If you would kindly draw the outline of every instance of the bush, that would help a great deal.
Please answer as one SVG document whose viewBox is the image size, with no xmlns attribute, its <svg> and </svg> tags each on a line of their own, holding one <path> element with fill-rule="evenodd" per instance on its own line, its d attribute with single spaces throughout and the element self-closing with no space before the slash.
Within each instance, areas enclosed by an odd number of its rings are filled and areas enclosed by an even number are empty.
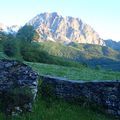
<svg viewBox="0 0 120 120">
<path fill-rule="evenodd" d="M 6 55 L 10 57 L 13 57 L 17 55 L 19 51 L 19 49 L 18 44 L 16 40 L 6 40 L 3 44 L 3 50 Z"/>
<path fill-rule="evenodd" d="M 79 67 L 79 68 L 84 65 L 81 65 L 80 63 L 72 61 L 71 60 L 60 57 L 53 56 L 48 54 L 48 52 L 42 50 L 40 44 L 39 45 L 34 43 L 22 42 L 21 47 L 21 54 L 24 60 L 30 62 L 36 62 L 50 64 L 60 65 L 64 66 L 75 67 Z"/>
<path fill-rule="evenodd" d="M 39 39 L 39 34 L 35 31 L 33 26 L 29 25 L 26 25 L 24 26 L 20 29 L 19 30 L 16 36 L 19 40 L 25 41 L 28 42 L 32 42 L 34 40 L 38 41 L 36 40 Z"/>
<path fill-rule="evenodd" d="M 42 51 L 35 46 L 31 44 L 27 43 L 24 43 L 21 47 L 21 54 L 22 56 L 25 61 L 34 62 L 38 62 L 47 63 L 47 61 L 51 58 L 49 56 L 46 52 Z"/>
</svg>

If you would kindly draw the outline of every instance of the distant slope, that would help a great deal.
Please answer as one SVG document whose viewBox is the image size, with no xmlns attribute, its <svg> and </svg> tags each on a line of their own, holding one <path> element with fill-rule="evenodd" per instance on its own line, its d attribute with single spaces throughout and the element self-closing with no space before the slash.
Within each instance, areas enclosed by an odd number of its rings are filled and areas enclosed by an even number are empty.
<svg viewBox="0 0 120 120">
<path fill-rule="evenodd" d="M 98 58 L 101 57 L 108 57 L 114 59 L 115 57 L 115 60 L 118 56 L 120 54 L 116 51 L 110 48 L 111 47 L 97 45 L 87 44 L 81 44 L 75 43 L 71 43 L 67 45 L 70 46 L 71 46 L 80 50 L 81 51 L 85 52 L 86 54 L 91 55 L 97 58 L 98 56 Z"/>
<path fill-rule="evenodd" d="M 95 45 L 87 44 L 82 44 L 72 43 L 71 45 L 71 43 L 67 45 L 67 46 L 60 43 L 48 42 L 41 42 L 43 43 L 38 43 L 40 46 L 40 48 L 48 52 L 49 54 L 57 56 L 69 58 L 74 59 L 78 59 L 79 57 L 82 58 L 82 57 L 86 59 L 99 58 L 103 57 L 113 59 L 117 59 L 115 60 L 120 59 L 118 58 L 119 54 L 118 52 L 108 47 L 104 46 Z"/>
<path fill-rule="evenodd" d="M 90 26 L 84 23 L 83 22 L 81 19 L 68 16 L 66 17 L 64 17 L 60 15 L 55 12 L 53 13 L 42 13 L 36 16 L 27 23 L 27 25 L 30 25 L 34 26 L 34 27 L 39 34 L 40 38 L 38 41 L 45 41 L 47 40 L 61 42 L 66 44 L 72 42 L 83 43 L 96 44 L 101 45 L 105 45 L 104 41 L 103 41 L 95 30 Z"/>
<path fill-rule="evenodd" d="M 111 39 L 107 39 L 109 40 L 105 40 L 105 42 L 106 46 L 110 47 L 115 50 L 120 51 L 120 42 L 117 42 Z"/>
<path fill-rule="evenodd" d="M 95 45 L 87 44 L 79 44 L 75 43 L 69 44 L 67 46 L 60 43 L 50 42 L 43 42 L 41 43 L 36 43 L 40 45 L 40 49 L 45 51 L 49 53 L 50 55 L 62 57 L 68 59 L 69 59 L 83 63 L 85 63 L 89 65 L 94 67 L 99 65 L 104 68 L 109 69 L 116 70 L 120 70 L 120 68 L 117 66 L 120 65 L 120 53 L 108 47 L 104 46 Z M 116 67 L 113 66 L 116 65 Z"/>
</svg>

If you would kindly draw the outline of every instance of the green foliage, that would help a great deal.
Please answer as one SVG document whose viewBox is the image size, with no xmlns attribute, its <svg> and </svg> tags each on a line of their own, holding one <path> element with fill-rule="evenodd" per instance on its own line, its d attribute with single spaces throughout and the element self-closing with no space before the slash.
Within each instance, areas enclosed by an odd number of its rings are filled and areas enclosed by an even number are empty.
<svg viewBox="0 0 120 120">
<path fill-rule="evenodd" d="M 46 63 L 48 61 L 49 57 L 49 55 L 45 52 L 40 50 L 35 46 L 31 44 L 27 43 L 26 45 L 26 43 L 22 45 L 21 50 L 21 54 L 23 57 L 23 58 L 25 61 L 38 62 Z"/>
<path fill-rule="evenodd" d="M 101 67 L 101 66 L 98 65 L 94 68 L 97 70 L 103 69 Z"/>
<path fill-rule="evenodd" d="M 82 63 L 83 65 L 84 63 L 88 66 L 91 66 L 95 68 L 97 65 L 101 66 L 101 68 L 105 69 L 120 70 L 120 68 L 118 67 L 120 63 L 120 53 L 119 53 L 116 51 L 111 49 L 111 48 L 104 46 L 95 45 L 87 44 L 82 44 L 72 43 L 68 45 L 67 46 L 60 43 L 52 42 L 48 41 L 48 42 L 37 43 L 40 49 L 47 52 L 48 54 L 53 56 L 60 57 L 65 60 L 69 61 L 70 60 Z"/>
<path fill-rule="evenodd" d="M 38 62 L 50 64 L 54 64 L 58 65 L 75 67 L 79 66 L 80 68 L 80 64 L 78 62 L 82 63 L 84 66 L 88 66 L 89 65 L 95 67 L 97 66 L 95 65 L 100 65 L 102 68 L 109 69 L 119 70 L 117 61 L 115 60 L 119 60 L 120 56 L 120 54 L 114 50 L 105 46 L 94 45 L 86 44 L 71 43 L 68 45 L 64 45 L 60 43 L 52 42 L 42 42 L 40 43 L 31 41 L 33 40 L 37 40 L 39 36 L 38 35 L 31 26 L 23 26 L 25 27 L 21 28 L 16 37 L 17 40 L 16 40 L 19 45 L 17 48 L 21 50 L 20 51 L 18 55 L 11 55 L 12 57 L 25 60 L 31 62 Z M 1 36 L 0 47 L 0 51 L 2 52 L 3 41 L 16 39 L 11 35 L 4 35 L 2 32 Z M 8 46 L 6 47 L 8 55 L 9 55 L 9 48 L 11 51 L 11 53 L 10 54 L 14 52 L 14 49 L 13 52 L 11 47 L 10 49 Z M 13 43 L 10 43 L 10 46 L 13 46 L 15 50 L 15 46 L 11 45 Z M 116 68 L 111 66 L 115 66 L 116 64 Z M 29 33 L 29 34 L 27 33 L 28 31 Z M 19 37 L 19 41 L 18 39 Z"/>
<path fill-rule="evenodd" d="M 88 44 L 84 44 L 72 43 L 66 46 L 62 44 L 53 42 L 51 42 L 47 41 L 49 42 L 37 43 L 40 44 L 40 49 L 45 51 L 49 53 L 49 54 L 54 56 L 63 57 L 65 58 L 75 60 L 73 61 L 85 62 L 91 59 L 109 59 L 116 60 L 114 59 L 118 60 L 119 58 L 119 53 L 116 51 L 111 49 L 111 48 L 104 46 L 94 45 Z"/>
<path fill-rule="evenodd" d="M 34 41 L 38 41 L 39 37 L 40 37 L 38 33 L 35 31 L 34 32 L 33 39 Z"/>
<path fill-rule="evenodd" d="M 2 52 L 3 50 L 5 54 L 11 59 L 12 56 L 13 59 L 17 59 L 22 60 L 22 59 L 29 62 L 38 62 L 42 63 L 53 64 L 65 66 L 77 67 L 81 67 L 82 65 L 80 63 L 72 61 L 71 60 L 60 57 L 55 56 L 51 55 L 46 51 L 43 48 L 42 50 L 42 45 L 36 42 L 28 43 L 30 42 L 25 41 L 21 41 L 16 38 L 13 36 L 7 36 L 6 40 L 0 41 L 1 42 L 0 46 L 1 44 L 1 58 L 6 58 L 6 57 Z"/>
<path fill-rule="evenodd" d="M 1 58 L 14 59 L 21 60 L 22 58 L 20 54 L 20 41 L 18 41 L 18 39 L 14 36 L 10 34 L 8 34 L 0 33 L 0 40 L 1 38 L 0 43 L 0 58 L 3 59 Z"/>
<path fill-rule="evenodd" d="M 2 41 L 7 39 L 7 35 L 5 33 L 1 32 L 0 33 L 0 42 L 2 39 Z"/>
<path fill-rule="evenodd" d="M 30 42 L 31 42 L 35 39 L 38 39 L 38 35 L 36 31 L 34 30 L 33 26 L 27 25 L 26 25 L 22 27 L 18 32 L 16 36 L 17 38 L 23 41 Z"/>
<path fill-rule="evenodd" d="M 65 58 L 72 59 L 79 57 L 80 54 L 81 57 L 81 59 L 83 55 L 82 54 L 80 51 L 74 48 L 70 47 L 68 47 L 60 43 L 48 42 L 45 43 L 45 42 L 41 43 L 40 44 L 40 49 L 44 50 L 50 54 L 51 55 Z"/>
<path fill-rule="evenodd" d="M 23 42 L 21 44 L 21 50 L 20 48 L 21 54 L 21 55 L 25 61 L 32 62 L 37 62 L 51 64 L 61 65 L 63 66 L 80 67 L 83 66 L 79 63 L 72 61 L 71 61 L 67 59 L 62 58 L 50 55 L 44 50 L 40 48 L 42 47 L 38 44 L 34 42 L 33 43 Z"/>
<path fill-rule="evenodd" d="M 13 57 L 17 55 L 19 51 L 19 48 L 17 43 L 16 40 L 6 40 L 3 45 L 3 50 L 6 55 L 10 57 Z"/>
<path fill-rule="evenodd" d="M 0 32 L 0 51 L 3 52 L 3 45 L 5 41 L 10 40 L 14 40 L 16 38 L 14 36 L 10 34 L 6 34 L 2 32 Z"/>
<path fill-rule="evenodd" d="M 8 56 L 6 55 L 2 52 L 0 52 L 0 59 L 8 59 Z"/>
<path fill-rule="evenodd" d="M 40 43 L 41 49 L 43 49 L 50 53 L 51 55 L 60 56 L 68 58 L 72 58 L 70 59 L 78 57 L 88 58 L 97 57 L 102 57 L 106 55 L 106 56 L 113 57 L 117 57 L 115 56 L 119 53 L 105 46 L 94 45 L 88 44 L 84 44 L 72 43 L 66 46 L 62 44 L 58 43 L 50 42 L 42 42 L 44 43 Z M 107 55 L 103 53 L 105 52 L 103 51 L 105 51 L 107 50 L 109 51 Z"/>
</svg>

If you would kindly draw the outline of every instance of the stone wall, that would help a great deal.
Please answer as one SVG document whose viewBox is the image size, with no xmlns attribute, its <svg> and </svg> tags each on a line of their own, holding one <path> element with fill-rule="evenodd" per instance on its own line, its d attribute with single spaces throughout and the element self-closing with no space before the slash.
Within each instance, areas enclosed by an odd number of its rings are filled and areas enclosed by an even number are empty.
<svg viewBox="0 0 120 120">
<path fill-rule="evenodd" d="M 27 111 L 31 111 L 32 104 L 36 96 L 37 90 L 38 78 L 38 74 L 35 72 L 28 66 L 18 61 L 14 60 L 7 60 L 3 59 L 5 60 L 0 60 L 0 102 L 2 103 L 3 107 L 3 109 L 6 113 L 14 115 Z"/>
<path fill-rule="evenodd" d="M 86 101 L 90 103 L 95 103 L 93 104 L 99 105 L 108 113 L 112 115 L 120 117 L 120 81 L 94 81 L 90 82 L 80 81 L 75 81 L 67 80 L 60 78 L 56 78 L 48 76 L 41 76 L 42 84 L 42 92 L 44 96 L 48 96 L 51 95 L 58 98 L 61 98 L 65 100 L 77 102 Z"/>
</svg>

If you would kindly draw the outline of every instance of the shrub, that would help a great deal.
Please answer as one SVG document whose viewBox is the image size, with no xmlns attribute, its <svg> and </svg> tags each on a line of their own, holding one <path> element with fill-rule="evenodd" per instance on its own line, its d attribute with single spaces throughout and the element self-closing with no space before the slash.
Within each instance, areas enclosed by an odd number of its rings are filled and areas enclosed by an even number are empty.
<svg viewBox="0 0 120 120">
<path fill-rule="evenodd" d="M 35 46 L 31 44 L 27 43 L 24 43 L 21 47 L 21 54 L 22 56 L 25 61 L 34 62 L 38 62 L 47 63 L 48 59 L 50 59 L 49 55 L 45 52 L 43 51 L 42 51 Z"/>
<path fill-rule="evenodd" d="M 26 25 L 22 27 L 18 32 L 16 36 L 17 38 L 23 41 L 30 42 L 32 42 L 34 40 L 38 41 L 36 40 L 39 39 L 39 36 L 37 32 L 35 31 L 33 26 L 29 25 Z"/>
<path fill-rule="evenodd" d="M 6 40 L 3 44 L 3 50 L 6 55 L 10 57 L 13 57 L 18 54 L 19 50 L 18 44 L 16 40 Z"/>
</svg>

